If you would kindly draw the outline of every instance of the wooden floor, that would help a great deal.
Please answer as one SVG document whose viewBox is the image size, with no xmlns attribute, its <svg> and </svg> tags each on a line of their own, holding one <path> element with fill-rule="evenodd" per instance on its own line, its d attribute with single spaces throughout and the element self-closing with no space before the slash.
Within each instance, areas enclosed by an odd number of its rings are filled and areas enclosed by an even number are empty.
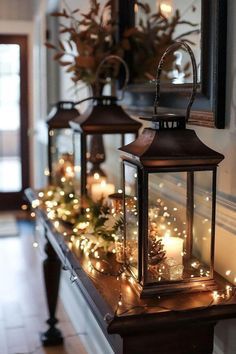
<svg viewBox="0 0 236 354">
<path fill-rule="evenodd" d="M 65 338 L 63 346 L 44 348 L 40 344 L 39 333 L 44 331 L 47 327 L 45 323 L 47 316 L 46 304 L 43 287 L 43 282 L 41 269 L 41 265 L 44 255 L 40 254 L 39 248 L 32 248 L 33 236 L 33 226 L 28 222 L 20 220 L 19 225 L 20 230 L 19 236 L 11 237 L 1 237 L 0 242 L 0 354 L 87 354 L 66 314 L 60 301 L 58 307 L 57 316 L 60 321 L 59 327 L 62 331 Z"/>
</svg>

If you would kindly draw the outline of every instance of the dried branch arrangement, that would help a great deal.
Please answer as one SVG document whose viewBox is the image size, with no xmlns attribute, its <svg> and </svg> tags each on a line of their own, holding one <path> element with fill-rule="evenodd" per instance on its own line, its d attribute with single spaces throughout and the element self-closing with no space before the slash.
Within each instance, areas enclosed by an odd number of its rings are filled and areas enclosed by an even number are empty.
<svg viewBox="0 0 236 354">
<path fill-rule="evenodd" d="M 63 24 L 60 24 L 60 38 L 57 45 L 47 42 L 45 46 L 56 51 L 54 58 L 60 65 L 66 67 L 66 71 L 71 74 L 71 78 L 74 83 L 82 81 L 93 86 L 96 79 L 96 71 L 100 62 L 106 57 L 113 54 L 123 57 L 127 51 L 132 53 L 131 76 L 137 80 L 144 81 L 154 79 L 156 66 L 162 54 L 170 44 L 177 40 L 184 40 L 192 44 L 188 38 L 192 33 L 199 32 L 199 29 L 195 29 L 198 25 L 181 19 L 180 11 L 176 10 L 174 15 L 167 19 L 162 13 L 160 9 L 156 13 L 152 13 L 150 6 L 146 3 L 136 2 L 136 4 L 143 15 L 139 22 L 135 27 L 129 28 L 125 31 L 122 38 L 118 41 L 116 40 L 117 26 L 111 15 L 112 7 L 112 1 L 107 1 L 103 7 L 98 0 L 90 0 L 90 10 L 86 13 L 80 13 L 79 9 L 72 10 L 64 8 L 61 12 L 52 13 L 52 16 L 63 18 Z M 175 54 L 169 56 L 164 73 L 167 78 L 173 70 L 181 71 L 188 75 L 189 63 L 186 64 L 184 68 L 180 68 L 175 61 Z M 101 74 L 101 80 L 105 80 L 107 77 L 116 78 L 119 72 L 119 63 L 114 63 L 110 62 L 105 65 Z M 176 28 L 183 25 L 188 26 L 192 29 L 184 33 L 177 37 L 175 35 Z"/>
</svg>

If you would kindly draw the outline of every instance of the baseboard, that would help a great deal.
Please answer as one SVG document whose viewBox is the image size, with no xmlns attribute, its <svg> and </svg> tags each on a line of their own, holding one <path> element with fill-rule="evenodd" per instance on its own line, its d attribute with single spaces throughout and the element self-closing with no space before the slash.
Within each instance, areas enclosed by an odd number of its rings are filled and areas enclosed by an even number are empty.
<svg viewBox="0 0 236 354">
<path fill-rule="evenodd" d="M 76 285 L 71 283 L 68 272 L 62 272 L 61 278 L 60 289 L 60 297 L 62 301 L 68 315 L 76 331 L 79 335 L 80 339 L 86 350 L 88 354 L 114 354 L 113 350 L 104 336 L 102 331 L 97 323 L 82 294 Z"/>
</svg>

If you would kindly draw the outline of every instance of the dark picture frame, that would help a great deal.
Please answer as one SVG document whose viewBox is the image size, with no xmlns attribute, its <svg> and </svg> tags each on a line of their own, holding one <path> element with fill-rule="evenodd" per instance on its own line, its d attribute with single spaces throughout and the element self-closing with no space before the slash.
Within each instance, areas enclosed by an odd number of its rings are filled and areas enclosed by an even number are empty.
<svg viewBox="0 0 236 354">
<path fill-rule="evenodd" d="M 225 99 L 226 77 L 227 18 L 227 0 L 202 0 L 202 8 L 201 41 L 202 45 L 201 50 L 201 82 L 198 86 L 198 92 L 197 97 L 193 106 L 189 123 L 202 126 L 213 127 L 221 129 L 225 127 Z M 155 89 L 154 85 L 148 84 L 132 84 L 132 77 L 126 92 L 124 103 L 131 112 L 142 113 L 149 112 L 154 102 Z M 182 109 L 186 106 L 191 88 L 191 84 L 164 84 L 161 96 L 161 106 L 164 107 Z M 125 29 L 134 26 L 135 20 L 134 8 L 135 0 L 126 1 L 122 0 L 118 0 L 117 8 L 119 19 L 119 35 L 121 36 Z M 126 57 L 127 63 L 132 62 L 129 57 Z"/>
</svg>

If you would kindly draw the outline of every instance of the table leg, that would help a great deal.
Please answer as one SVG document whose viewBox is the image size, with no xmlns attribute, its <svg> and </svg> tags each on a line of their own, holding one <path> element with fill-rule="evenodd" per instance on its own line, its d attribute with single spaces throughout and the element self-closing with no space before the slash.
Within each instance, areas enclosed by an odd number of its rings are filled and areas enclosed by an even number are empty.
<svg viewBox="0 0 236 354">
<path fill-rule="evenodd" d="M 45 284 L 46 295 L 49 313 L 49 318 L 46 323 L 49 325 L 49 329 L 41 335 L 41 341 L 44 346 L 50 346 L 62 344 L 63 340 L 60 330 L 55 327 L 58 322 L 57 318 L 55 316 L 57 301 L 58 297 L 60 276 L 61 267 L 61 263 L 58 257 L 53 248 L 48 240 L 45 246 L 45 252 L 47 256 L 43 263 L 43 268 Z"/>
</svg>

